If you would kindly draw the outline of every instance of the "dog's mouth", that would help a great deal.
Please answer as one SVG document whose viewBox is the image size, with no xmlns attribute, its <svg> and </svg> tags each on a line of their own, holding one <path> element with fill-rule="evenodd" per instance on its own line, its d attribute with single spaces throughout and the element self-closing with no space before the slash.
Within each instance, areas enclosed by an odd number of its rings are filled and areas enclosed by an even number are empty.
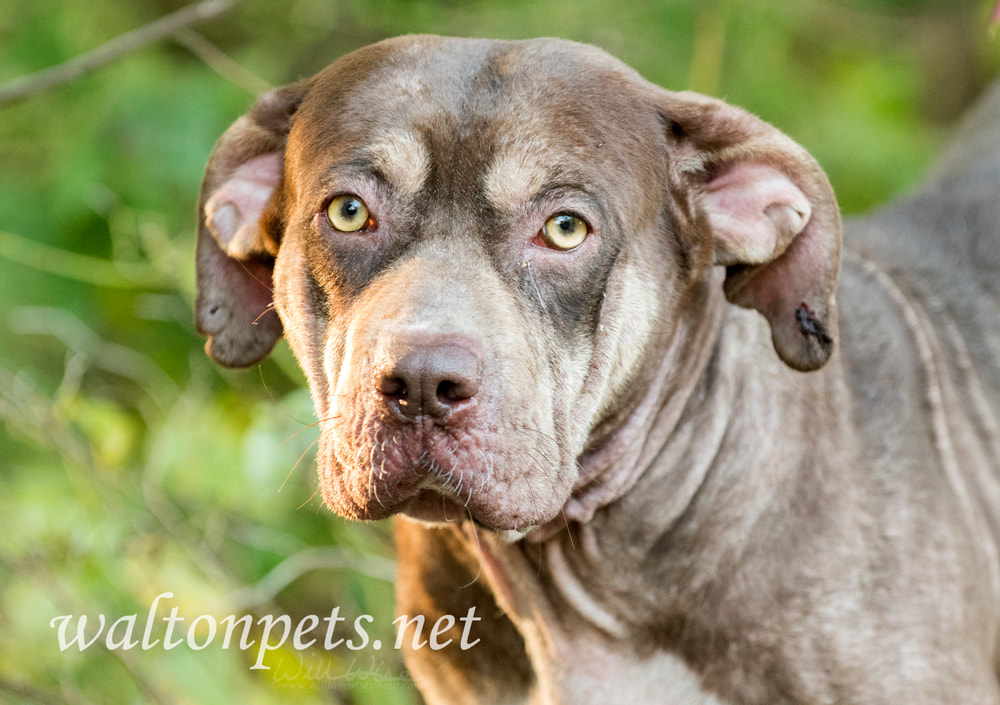
<svg viewBox="0 0 1000 705">
<path fill-rule="evenodd" d="M 412 497 L 401 501 L 394 513 L 401 513 L 418 520 L 436 523 L 453 523 L 468 519 L 476 521 L 469 507 L 472 497 L 472 487 L 462 487 L 462 472 L 457 480 L 451 475 L 442 475 L 435 464 L 424 459 L 418 463 L 417 472 L 423 474 L 423 478 L 412 492 Z"/>
<path fill-rule="evenodd" d="M 557 516 L 570 493 L 574 464 L 558 462 L 562 455 L 548 436 L 474 424 L 447 432 L 435 427 L 403 426 L 374 422 L 357 433 L 347 433 L 338 426 L 323 434 L 318 459 L 321 490 L 327 505 L 337 513 L 353 519 L 378 520 L 400 513 L 424 522 L 451 523 L 470 521 L 491 531 L 525 533 Z"/>
</svg>

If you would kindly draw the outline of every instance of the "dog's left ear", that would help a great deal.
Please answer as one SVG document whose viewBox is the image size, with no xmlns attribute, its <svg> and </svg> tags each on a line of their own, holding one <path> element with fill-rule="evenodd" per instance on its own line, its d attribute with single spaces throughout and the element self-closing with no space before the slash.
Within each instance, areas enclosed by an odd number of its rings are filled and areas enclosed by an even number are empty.
<svg viewBox="0 0 1000 705">
<path fill-rule="evenodd" d="M 284 161 L 284 149 L 294 115 L 309 85 L 300 83 L 273 90 L 261 97 L 249 112 L 234 123 L 218 141 L 208 163 L 199 201 L 198 220 L 196 325 L 200 333 L 207 335 L 206 352 L 217 362 L 226 367 L 244 367 L 257 362 L 268 354 L 282 334 L 282 325 L 272 306 L 272 276 L 281 225 L 274 216 L 279 213 L 274 200 L 279 197 Z"/>
<path fill-rule="evenodd" d="M 714 264 L 726 266 L 725 295 L 730 302 L 762 312 L 771 326 L 773 346 L 782 360 L 795 369 L 806 371 L 822 367 L 832 353 L 838 335 L 835 296 L 842 235 L 839 212 L 831 186 L 818 164 L 803 148 L 775 128 L 745 111 L 699 94 L 664 92 L 660 104 L 670 146 L 671 180 L 692 196 L 689 227 L 710 230 L 714 249 Z"/>
</svg>

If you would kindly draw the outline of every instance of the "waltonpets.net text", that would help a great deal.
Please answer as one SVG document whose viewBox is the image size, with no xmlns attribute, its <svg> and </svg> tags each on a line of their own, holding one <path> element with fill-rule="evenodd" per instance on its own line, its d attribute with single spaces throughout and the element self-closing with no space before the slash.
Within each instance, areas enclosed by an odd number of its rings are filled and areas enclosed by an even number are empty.
<svg viewBox="0 0 1000 705">
<path fill-rule="evenodd" d="M 185 618 L 178 615 L 179 608 L 174 605 L 166 616 L 156 617 L 160 601 L 175 597 L 172 592 L 163 592 L 153 600 L 142 625 L 138 627 L 139 614 L 124 615 L 109 624 L 109 619 L 103 614 L 96 615 L 97 632 L 87 637 L 88 616 L 61 615 L 50 620 L 50 627 L 57 630 L 58 643 L 62 651 L 74 646 L 82 651 L 102 640 L 107 649 L 125 651 L 137 648 L 146 651 L 160 646 L 165 650 L 171 650 L 183 644 L 193 650 L 204 650 L 215 642 L 217 636 L 221 636 L 221 649 L 233 648 L 234 635 L 239 637 L 237 647 L 243 652 L 256 646 L 256 659 L 251 669 L 270 669 L 264 662 L 266 654 L 290 643 L 294 649 L 302 651 L 320 644 L 326 651 L 344 647 L 355 652 L 369 647 L 375 650 L 383 648 L 380 639 L 371 640 L 366 627 L 375 621 L 371 615 L 359 615 L 353 621 L 351 635 L 343 636 L 346 618 L 339 615 L 340 607 L 332 607 L 329 616 L 305 615 L 295 624 L 288 615 L 264 615 L 255 621 L 252 615 L 229 615 L 219 621 L 212 615 L 200 615 L 190 620 L 185 631 Z M 413 627 L 412 648 L 440 650 L 455 642 L 455 638 L 443 638 L 457 625 L 462 623 L 462 634 L 457 645 L 464 651 L 476 645 L 481 639 L 470 640 L 472 626 L 482 618 L 475 616 L 475 607 L 471 607 L 465 616 L 443 615 L 427 626 L 423 615 L 409 616 L 403 615 L 392 621 L 396 628 L 395 650 L 403 648 L 406 631 Z M 159 621 L 166 625 L 161 638 L 154 636 L 154 626 Z M 259 627 L 260 641 L 250 638 L 255 623 Z M 141 639 L 136 633 L 141 627 Z M 71 625 L 75 618 L 75 630 Z"/>
</svg>

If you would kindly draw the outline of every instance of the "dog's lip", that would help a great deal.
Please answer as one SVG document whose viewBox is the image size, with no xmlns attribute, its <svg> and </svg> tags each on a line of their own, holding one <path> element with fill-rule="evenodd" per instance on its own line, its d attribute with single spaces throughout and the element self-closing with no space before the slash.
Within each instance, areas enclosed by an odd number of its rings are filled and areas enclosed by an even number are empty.
<svg viewBox="0 0 1000 705">
<path fill-rule="evenodd" d="M 468 523 L 516 541 L 558 515 L 566 500 L 558 494 L 534 493 L 532 483 L 538 480 L 529 474 L 533 467 L 507 466 L 507 458 L 517 451 L 501 446 L 498 452 L 490 443 L 496 439 L 485 433 L 477 435 L 475 427 L 458 434 L 458 440 L 435 426 L 423 434 L 414 433 L 414 426 L 400 427 L 376 418 L 365 430 L 371 446 L 365 463 L 358 462 L 359 454 L 350 454 L 346 463 L 337 453 L 346 445 L 336 434 L 322 437 L 318 459 L 320 480 L 327 506 L 344 516 L 367 520 L 378 520 L 401 514 L 428 523 L 451 524 Z M 518 484 L 523 479 L 527 489 Z"/>
<path fill-rule="evenodd" d="M 491 523 L 487 517 L 482 516 L 456 497 L 433 488 L 423 488 L 398 508 L 398 512 L 416 520 L 438 524 L 454 524 L 467 520 L 479 527 L 492 532 L 504 543 L 512 543 L 522 538 L 536 528 L 535 526 L 521 527 L 507 526 Z"/>
</svg>

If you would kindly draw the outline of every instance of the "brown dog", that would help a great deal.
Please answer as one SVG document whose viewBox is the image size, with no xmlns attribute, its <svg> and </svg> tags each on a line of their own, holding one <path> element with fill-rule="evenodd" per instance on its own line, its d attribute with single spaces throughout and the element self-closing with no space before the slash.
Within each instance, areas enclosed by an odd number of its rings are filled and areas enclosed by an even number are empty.
<svg viewBox="0 0 1000 705">
<path fill-rule="evenodd" d="M 410 649 L 408 663 L 428 701 L 436 703 L 1000 703 L 996 674 L 1000 581 L 995 537 L 1000 511 L 1000 274 L 1000 93 L 929 186 L 907 201 L 858 224 L 835 302 L 842 233 L 835 198 L 816 161 L 786 136 L 745 112 L 700 95 L 664 91 L 597 49 L 559 40 L 510 42 L 406 36 L 346 55 L 315 77 L 266 95 L 220 139 L 209 164 L 200 203 L 197 318 L 212 357 L 228 367 L 255 363 L 284 332 L 309 381 L 322 430 L 318 460 L 321 489 L 329 508 L 349 518 L 378 519 L 399 513 L 420 521 L 397 522 L 400 611 L 412 616 L 479 615 L 474 648 L 451 647 Z"/>
</svg>

